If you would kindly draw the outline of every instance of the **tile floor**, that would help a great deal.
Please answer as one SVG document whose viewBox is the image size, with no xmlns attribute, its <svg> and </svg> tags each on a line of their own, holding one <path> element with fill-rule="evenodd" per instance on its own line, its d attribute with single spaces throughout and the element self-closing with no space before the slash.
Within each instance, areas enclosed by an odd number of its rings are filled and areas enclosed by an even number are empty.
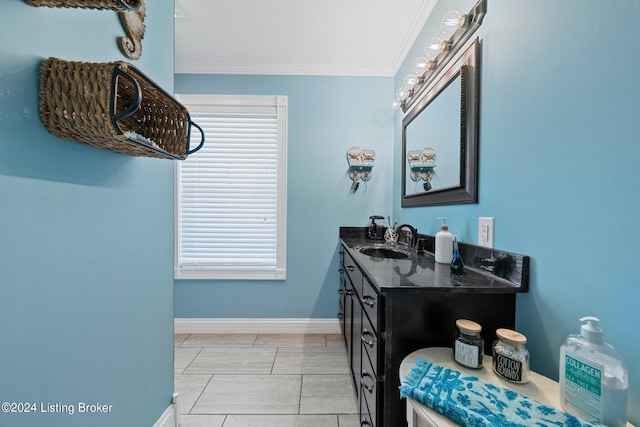
<svg viewBox="0 0 640 427">
<path fill-rule="evenodd" d="M 359 427 L 356 401 L 350 377 L 344 341 L 341 335 L 305 334 L 274 335 L 270 334 L 221 334 L 193 335 L 175 335 L 175 389 L 180 395 L 181 427 Z"/>
</svg>

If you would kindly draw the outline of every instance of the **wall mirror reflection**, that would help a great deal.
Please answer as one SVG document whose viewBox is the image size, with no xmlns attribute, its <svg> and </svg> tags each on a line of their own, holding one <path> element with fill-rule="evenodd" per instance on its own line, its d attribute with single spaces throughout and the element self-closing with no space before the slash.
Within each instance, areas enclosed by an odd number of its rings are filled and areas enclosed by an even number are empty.
<svg viewBox="0 0 640 427">
<path fill-rule="evenodd" d="M 477 203 L 478 113 L 478 57 L 479 43 L 477 38 L 462 55 L 447 68 L 441 74 L 409 110 L 403 121 L 403 154 L 402 207 L 473 203 Z"/>
</svg>

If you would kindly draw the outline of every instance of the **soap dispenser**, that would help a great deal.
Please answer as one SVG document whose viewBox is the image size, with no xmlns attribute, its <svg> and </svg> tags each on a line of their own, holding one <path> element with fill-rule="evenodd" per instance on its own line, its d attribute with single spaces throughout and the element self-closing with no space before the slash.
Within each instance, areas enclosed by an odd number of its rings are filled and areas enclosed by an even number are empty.
<svg viewBox="0 0 640 427">
<path fill-rule="evenodd" d="M 559 377 L 561 398 L 561 405 L 564 410 L 576 416 L 612 427 L 625 426 L 627 421 L 628 370 L 626 365 L 618 351 L 603 341 L 603 331 L 598 326 L 599 319 L 595 317 L 584 317 L 579 320 L 584 323 L 581 327 L 581 333 L 569 335 L 563 339 L 560 349 Z"/>
<path fill-rule="evenodd" d="M 435 261 L 439 263 L 450 264 L 453 258 L 453 238 L 452 234 L 448 231 L 448 227 L 446 224 L 446 217 L 439 217 L 438 219 L 443 221 L 443 224 L 441 226 L 441 230 L 436 234 L 435 239 Z"/>
</svg>

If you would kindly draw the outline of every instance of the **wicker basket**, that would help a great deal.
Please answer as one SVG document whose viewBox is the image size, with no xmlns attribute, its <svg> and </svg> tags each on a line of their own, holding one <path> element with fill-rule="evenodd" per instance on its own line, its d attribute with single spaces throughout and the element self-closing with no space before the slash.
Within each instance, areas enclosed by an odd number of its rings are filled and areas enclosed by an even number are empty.
<svg viewBox="0 0 640 427">
<path fill-rule="evenodd" d="M 49 132 L 60 137 L 130 155 L 184 160 L 189 155 L 200 149 L 204 142 L 204 134 L 199 126 L 192 122 L 186 108 L 160 88 L 132 65 L 125 62 L 95 63 L 66 61 L 58 58 L 49 58 L 41 65 L 40 96 L 40 118 Z M 200 144 L 193 150 L 189 149 L 192 125 L 202 133 Z"/>
<path fill-rule="evenodd" d="M 121 12 L 130 12 L 137 11 L 141 6 L 143 0 L 25 0 L 25 2 L 33 6 L 39 7 L 43 6 L 48 7 L 76 8 L 97 9 L 104 9 L 113 10 Z"/>
</svg>

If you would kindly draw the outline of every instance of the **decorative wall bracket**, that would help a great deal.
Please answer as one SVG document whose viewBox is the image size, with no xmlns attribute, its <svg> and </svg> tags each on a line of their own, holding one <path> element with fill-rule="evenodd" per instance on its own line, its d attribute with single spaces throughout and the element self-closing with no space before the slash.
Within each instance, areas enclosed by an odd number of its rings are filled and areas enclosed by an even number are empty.
<svg viewBox="0 0 640 427">
<path fill-rule="evenodd" d="M 145 30 L 144 20 L 146 16 L 146 7 L 143 0 L 140 0 L 140 8 L 136 11 L 119 12 L 119 17 L 122 25 L 128 37 L 122 36 L 118 38 L 118 44 L 121 51 L 127 58 L 134 59 L 139 59 L 142 52 L 142 39 L 144 38 Z"/>
<path fill-rule="evenodd" d="M 118 12 L 121 23 L 127 35 L 118 38 L 118 45 L 122 53 L 129 59 L 140 59 L 142 47 L 141 41 L 144 37 L 145 29 L 144 20 L 146 16 L 146 8 L 143 0 L 23 0 L 28 4 L 38 7 L 83 8 L 88 9 L 112 10 Z"/>
<path fill-rule="evenodd" d="M 362 148 L 354 146 L 347 151 L 347 158 L 349 166 L 348 174 L 352 181 L 352 184 L 350 190 L 353 194 L 356 192 L 359 186 L 359 180 L 362 180 L 365 184 L 365 192 L 367 183 L 371 179 L 372 169 L 374 165 L 375 155 L 375 150 L 370 147 L 366 147 Z"/>
</svg>

